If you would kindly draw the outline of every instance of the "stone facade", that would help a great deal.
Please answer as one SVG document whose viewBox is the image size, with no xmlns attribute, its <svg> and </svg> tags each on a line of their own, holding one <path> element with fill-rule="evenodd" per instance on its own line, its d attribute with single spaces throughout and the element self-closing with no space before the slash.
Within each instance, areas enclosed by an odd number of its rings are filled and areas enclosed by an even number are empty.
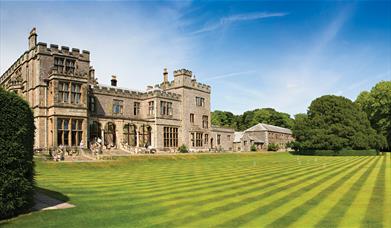
<svg viewBox="0 0 391 228">
<path fill-rule="evenodd" d="M 0 86 L 7 90 L 15 92 L 28 101 L 34 113 L 36 126 L 35 149 L 44 150 L 57 147 L 61 145 L 82 147 L 87 148 L 95 141 L 99 141 L 103 144 L 105 149 L 115 148 L 131 151 L 136 151 L 141 148 L 151 147 L 159 151 L 174 152 L 182 144 L 187 145 L 191 151 L 228 150 L 233 149 L 233 130 L 229 129 L 215 128 L 211 126 L 210 98 L 211 86 L 197 82 L 191 71 L 183 69 L 174 71 L 173 75 L 174 79 L 169 82 L 167 69 L 163 73 L 163 82 L 153 86 L 148 86 L 145 91 L 135 91 L 118 87 L 116 75 L 112 77 L 110 86 L 99 84 L 95 76 L 95 72 L 90 63 L 90 53 L 85 50 L 81 51 L 75 47 L 71 49 L 65 46 L 49 45 L 41 42 L 37 43 L 37 34 L 35 28 L 30 32 L 28 40 L 29 48 L 21 56 L 0 78 Z"/>
<path fill-rule="evenodd" d="M 252 145 L 256 145 L 255 146 L 257 150 L 267 150 L 269 144 L 277 144 L 281 150 L 287 150 L 286 144 L 294 140 L 291 130 L 289 129 L 275 126 L 261 123 L 260 123 L 242 132 L 235 132 L 234 136 L 234 140 L 233 145 L 234 151 L 250 151 Z"/>
</svg>

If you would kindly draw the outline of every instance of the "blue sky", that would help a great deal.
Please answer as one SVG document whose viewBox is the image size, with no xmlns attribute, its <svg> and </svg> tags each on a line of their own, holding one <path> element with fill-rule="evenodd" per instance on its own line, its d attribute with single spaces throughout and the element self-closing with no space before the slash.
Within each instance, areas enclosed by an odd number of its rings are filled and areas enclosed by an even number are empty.
<svg viewBox="0 0 391 228">
<path fill-rule="evenodd" d="M 149 84 L 154 84 L 161 81 L 163 68 L 167 67 L 172 80 L 172 70 L 183 68 L 191 69 L 199 81 L 210 84 L 212 88 L 212 109 L 231 111 L 237 114 L 256 108 L 269 107 L 292 114 L 305 112 L 311 101 L 317 97 L 327 94 L 342 95 L 354 100 L 361 90 L 368 90 L 380 80 L 391 80 L 391 1 L 381 1 L 336 2 L 328 1 L 278 1 L 270 2 L 244 1 L 192 2 L 188 1 L 160 2 L 8 2 L 0 1 L 0 72 L 3 73 L 27 48 L 27 35 L 32 27 L 37 27 L 38 41 L 89 50 L 91 54 L 91 59 L 100 83 L 107 84 L 113 74 L 119 77 L 119 86 L 142 90 Z"/>
</svg>

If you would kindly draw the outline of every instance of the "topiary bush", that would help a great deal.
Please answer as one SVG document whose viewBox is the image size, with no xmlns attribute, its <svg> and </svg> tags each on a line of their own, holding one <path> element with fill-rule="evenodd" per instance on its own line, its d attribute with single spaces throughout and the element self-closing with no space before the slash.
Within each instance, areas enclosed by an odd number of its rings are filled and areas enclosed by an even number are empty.
<svg viewBox="0 0 391 228">
<path fill-rule="evenodd" d="M 179 152 L 182 153 L 188 153 L 189 151 L 187 147 L 185 146 L 187 145 L 182 144 L 184 145 L 181 145 L 178 149 Z"/>
<path fill-rule="evenodd" d="M 33 114 L 27 102 L 17 95 L 0 88 L 0 177 L 0 219 L 8 218 L 28 210 L 33 203 L 34 179 L 33 144 L 34 144 L 34 119 Z"/>
<path fill-rule="evenodd" d="M 279 149 L 279 148 L 278 144 L 271 143 L 269 144 L 268 145 L 268 151 L 278 151 Z"/>
</svg>

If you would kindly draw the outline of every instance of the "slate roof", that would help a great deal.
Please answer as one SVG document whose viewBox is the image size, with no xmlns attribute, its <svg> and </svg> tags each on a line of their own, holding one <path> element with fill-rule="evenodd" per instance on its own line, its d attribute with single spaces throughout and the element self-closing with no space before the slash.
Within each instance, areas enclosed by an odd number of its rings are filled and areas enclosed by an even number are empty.
<svg viewBox="0 0 391 228">
<path fill-rule="evenodd" d="M 265 143 L 265 142 L 261 136 L 249 136 L 250 140 L 254 141 L 256 143 Z"/>
<path fill-rule="evenodd" d="M 289 129 L 280 127 L 267 124 L 260 123 L 246 130 L 245 131 L 245 132 L 262 131 L 268 131 L 277 132 L 281 133 L 292 134 L 292 131 Z"/>
<path fill-rule="evenodd" d="M 234 142 L 233 140 L 234 143 L 241 142 L 241 138 L 243 137 L 244 132 L 234 132 Z"/>
</svg>

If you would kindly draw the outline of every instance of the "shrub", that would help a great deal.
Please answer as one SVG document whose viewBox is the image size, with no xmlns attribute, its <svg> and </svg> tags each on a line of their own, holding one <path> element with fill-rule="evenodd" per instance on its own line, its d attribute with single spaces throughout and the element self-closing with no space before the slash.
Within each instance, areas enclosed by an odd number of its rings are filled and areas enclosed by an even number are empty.
<svg viewBox="0 0 391 228">
<path fill-rule="evenodd" d="M 187 147 L 185 146 L 187 145 L 182 144 L 184 145 L 181 145 L 178 149 L 179 152 L 182 153 L 188 153 L 189 151 Z"/>
<path fill-rule="evenodd" d="M 251 145 L 250 151 L 257 151 L 257 147 L 253 144 L 254 145 Z"/>
<path fill-rule="evenodd" d="M 341 150 L 302 150 L 293 152 L 293 154 L 300 155 L 304 155 L 323 156 L 374 156 L 379 154 L 379 152 L 378 151 L 373 149 L 371 150 L 350 150 L 345 149 Z"/>
<path fill-rule="evenodd" d="M 33 114 L 27 103 L 21 98 L 15 94 L 0 88 L 0 178 L 0 219 L 9 218 L 25 211 L 33 205 L 34 175 L 33 151 L 34 135 L 34 119 Z"/>
<path fill-rule="evenodd" d="M 278 144 L 270 143 L 272 144 L 268 144 L 268 151 L 278 151 L 279 149 L 279 148 Z"/>
</svg>

